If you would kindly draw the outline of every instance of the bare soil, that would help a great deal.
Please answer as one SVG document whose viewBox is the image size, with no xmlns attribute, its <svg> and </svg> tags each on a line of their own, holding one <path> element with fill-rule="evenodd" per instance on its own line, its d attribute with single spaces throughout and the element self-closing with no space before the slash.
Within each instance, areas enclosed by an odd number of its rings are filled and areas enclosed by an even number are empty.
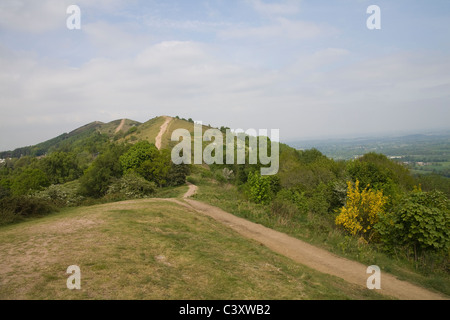
<svg viewBox="0 0 450 320">
<path fill-rule="evenodd" d="M 165 122 L 161 125 L 160 130 L 156 138 L 155 139 L 155 146 L 159 149 L 161 149 L 162 137 L 163 135 L 167 130 L 169 124 L 172 120 L 172 118 L 168 117 L 164 117 L 166 118 Z"/>
<path fill-rule="evenodd" d="M 118 127 L 116 128 L 115 133 L 117 133 L 122 130 L 122 127 L 123 129 L 125 123 L 125 119 L 122 119 L 122 120 Z"/>
</svg>

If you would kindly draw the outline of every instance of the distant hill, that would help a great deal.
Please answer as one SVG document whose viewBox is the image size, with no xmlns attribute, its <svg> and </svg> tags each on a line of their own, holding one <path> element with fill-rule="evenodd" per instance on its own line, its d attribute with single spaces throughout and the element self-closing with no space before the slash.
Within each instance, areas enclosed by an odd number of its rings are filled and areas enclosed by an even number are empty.
<svg viewBox="0 0 450 320">
<path fill-rule="evenodd" d="M 190 120 L 183 119 L 178 117 L 159 116 L 142 123 L 134 120 L 126 119 L 120 119 L 105 123 L 99 121 L 91 122 L 68 133 L 64 133 L 56 137 L 36 145 L 18 148 L 14 150 L 8 151 L 0 152 L 0 159 L 13 158 L 19 158 L 23 156 L 28 156 L 37 157 L 45 155 L 59 149 L 72 146 L 76 144 L 80 144 L 89 139 L 93 139 L 98 136 L 118 142 L 128 142 L 132 143 L 143 140 L 147 140 L 154 144 L 164 122 L 168 119 L 171 121 L 168 124 L 167 128 L 161 137 L 161 147 L 166 148 L 173 144 L 170 140 L 173 131 L 179 128 L 183 128 L 189 130 L 193 135 L 194 129 L 194 123 Z"/>
<path fill-rule="evenodd" d="M 15 150 L 0 152 L 0 158 L 4 159 L 7 158 L 18 158 L 24 156 L 41 156 L 60 148 L 64 145 L 72 144 L 78 141 L 89 138 L 91 136 L 98 134 L 102 134 L 112 138 L 120 132 L 124 132 L 134 126 L 138 126 L 142 123 L 132 120 L 125 119 L 121 120 L 116 120 L 108 123 L 104 123 L 99 121 L 91 122 L 68 133 L 64 133 L 56 137 L 41 143 L 31 146 L 23 147 L 15 149 Z M 120 125 L 120 130 L 116 131 L 119 127 Z"/>
<path fill-rule="evenodd" d="M 418 134 L 395 137 L 382 137 L 364 138 L 342 139 L 307 140 L 301 141 L 294 141 L 288 144 L 298 149 L 306 149 L 315 148 L 329 157 L 339 160 L 346 160 L 354 158 L 369 152 L 373 152 L 382 153 L 388 156 L 432 156 L 434 161 L 443 161 L 438 157 L 450 155 L 450 132 L 444 132 L 439 134 Z"/>
</svg>

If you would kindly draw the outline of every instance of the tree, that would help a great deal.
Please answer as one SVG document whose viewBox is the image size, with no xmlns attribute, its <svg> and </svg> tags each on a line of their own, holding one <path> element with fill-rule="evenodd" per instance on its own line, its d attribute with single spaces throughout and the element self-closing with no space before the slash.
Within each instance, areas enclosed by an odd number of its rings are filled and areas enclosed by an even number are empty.
<svg viewBox="0 0 450 320">
<path fill-rule="evenodd" d="M 155 158 L 159 152 L 159 151 L 154 144 L 150 144 L 147 140 L 141 141 L 137 143 L 133 146 L 125 153 L 120 157 L 120 163 L 125 173 L 131 171 L 135 171 L 139 169 L 145 161 L 151 160 Z"/>
<path fill-rule="evenodd" d="M 186 183 L 186 177 L 190 174 L 191 170 L 189 165 L 185 164 L 181 164 L 177 165 L 173 163 L 172 162 L 169 171 L 167 175 L 166 184 L 168 186 L 177 186 L 182 185 Z"/>
<path fill-rule="evenodd" d="M 113 145 L 103 154 L 96 158 L 95 160 L 80 179 L 80 193 L 85 196 L 100 197 L 105 195 L 110 185 L 114 178 L 119 178 L 122 174 L 122 169 L 120 165 L 119 158 L 125 149 L 121 146 Z"/>
<path fill-rule="evenodd" d="M 39 169 L 27 168 L 21 172 L 18 176 L 14 177 L 13 181 L 11 185 L 11 191 L 13 195 L 26 195 L 33 191 L 39 190 L 50 185 L 50 181 L 44 172 Z"/>
<path fill-rule="evenodd" d="M 64 152 L 55 152 L 41 160 L 41 166 L 43 170 L 49 178 L 51 183 L 56 184 L 63 183 L 74 180 L 80 177 L 82 173 L 81 169 L 78 165 L 77 160 L 75 154 Z"/>
<path fill-rule="evenodd" d="M 356 160 L 349 162 L 347 167 L 347 171 L 353 180 L 359 180 L 362 185 L 366 185 L 370 184 L 373 189 L 378 190 L 382 190 L 385 195 L 389 196 L 389 201 L 393 204 L 400 200 L 404 192 L 408 192 L 412 190 L 415 184 L 414 178 L 410 174 L 409 170 L 400 164 L 389 159 L 384 155 L 371 152 Z"/>
<path fill-rule="evenodd" d="M 167 182 L 168 175 L 171 165 L 170 150 L 165 150 L 161 151 L 157 150 L 157 152 L 153 153 L 150 159 L 145 160 L 136 170 L 136 172 L 149 181 L 153 181 L 160 187 L 164 186 Z"/>
<path fill-rule="evenodd" d="M 0 199 L 4 198 L 10 195 L 11 184 L 11 180 L 7 178 L 4 178 L 0 177 Z"/>
<path fill-rule="evenodd" d="M 298 158 L 302 164 L 309 164 L 315 162 L 320 159 L 326 159 L 326 156 L 322 154 L 318 149 L 312 148 L 313 149 L 305 150 L 297 150 Z"/>
<path fill-rule="evenodd" d="M 383 222 L 380 227 L 380 231 L 382 239 L 387 246 L 400 245 L 405 247 L 414 251 L 415 261 L 424 252 L 447 252 L 450 247 L 450 201 L 441 191 L 424 192 L 420 189 L 416 189 L 403 199 L 399 205 Z"/>
<path fill-rule="evenodd" d="M 374 228 L 375 224 L 379 221 L 380 216 L 384 215 L 384 206 L 387 201 L 387 197 L 383 195 L 382 191 L 370 189 L 368 185 L 364 190 L 359 190 L 359 181 L 357 180 L 354 187 L 349 180 L 348 185 L 347 198 L 345 206 L 340 209 L 340 213 L 335 220 L 336 225 L 341 226 L 352 235 L 359 235 L 363 237 L 367 240 L 371 240 L 376 232 Z"/>
<path fill-rule="evenodd" d="M 125 174 L 134 171 L 147 180 L 155 182 L 160 187 L 168 185 L 178 185 L 185 182 L 185 178 L 189 171 L 187 167 L 182 165 L 176 166 L 172 163 L 170 151 L 166 149 L 158 150 L 155 145 L 150 143 L 147 141 L 141 141 L 135 145 L 127 152 L 120 157 L 120 162 Z"/>
</svg>

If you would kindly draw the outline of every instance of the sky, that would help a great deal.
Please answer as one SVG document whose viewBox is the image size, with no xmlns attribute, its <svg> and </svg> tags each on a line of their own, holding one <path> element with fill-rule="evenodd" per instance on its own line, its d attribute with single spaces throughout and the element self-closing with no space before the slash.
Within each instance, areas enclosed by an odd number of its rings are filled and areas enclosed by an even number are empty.
<svg viewBox="0 0 450 320">
<path fill-rule="evenodd" d="M 235 129 L 279 129 L 281 141 L 412 133 L 450 129 L 450 0 L 326 0 L 201 0 L 197 1 L 101 0 L 0 0 L 0 150 L 7 150 L 39 143 L 94 121 L 106 122 L 126 118 L 143 122 L 160 115 L 179 116 L 219 127 L 223 125 Z M 72 21 L 66 9 L 74 3 L 80 8 L 80 29 L 68 29 L 66 20 Z M 368 29 L 367 20 L 371 17 L 366 8 L 376 4 L 380 9 L 380 29 Z"/>
</svg>

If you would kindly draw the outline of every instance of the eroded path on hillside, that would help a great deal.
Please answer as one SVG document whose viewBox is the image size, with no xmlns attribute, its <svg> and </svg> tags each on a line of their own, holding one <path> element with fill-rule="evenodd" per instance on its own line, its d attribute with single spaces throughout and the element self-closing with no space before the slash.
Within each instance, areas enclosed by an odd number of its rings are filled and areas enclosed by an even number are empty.
<svg viewBox="0 0 450 320">
<path fill-rule="evenodd" d="M 123 129 L 123 128 L 125 124 L 126 119 L 122 119 L 119 125 L 116 129 L 115 132 L 116 134 Z"/>
<path fill-rule="evenodd" d="M 327 251 L 295 238 L 253 222 L 247 220 L 226 212 L 219 208 L 188 198 L 196 193 L 198 187 L 189 183 L 189 190 L 183 195 L 183 200 L 192 208 L 196 211 L 211 217 L 236 231 L 243 236 L 257 241 L 276 252 L 290 258 L 299 263 L 324 273 L 330 274 L 341 278 L 351 283 L 366 287 L 367 280 L 370 275 L 366 273 L 368 266 L 335 255 Z M 446 299 L 446 297 L 415 285 L 398 279 L 394 276 L 382 271 L 381 274 L 381 289 L 377 291 L 382 294 L 404 300 L 430 300 Z M 175 201 L 181 204 L 181 201 Z"/>
<path fill-rule="evenodd" d="M 162 138 L 163 134 L 167 131 L 168 126 L 172 120 L 172 118 L 166 116 L 165 119 L 166 119 L 164 123 L 161 125 L 160 130 L 158 134 L 155 139 L 155 146 L 159 149 L 161 149 L 162 142 Z"/>
</svg>

